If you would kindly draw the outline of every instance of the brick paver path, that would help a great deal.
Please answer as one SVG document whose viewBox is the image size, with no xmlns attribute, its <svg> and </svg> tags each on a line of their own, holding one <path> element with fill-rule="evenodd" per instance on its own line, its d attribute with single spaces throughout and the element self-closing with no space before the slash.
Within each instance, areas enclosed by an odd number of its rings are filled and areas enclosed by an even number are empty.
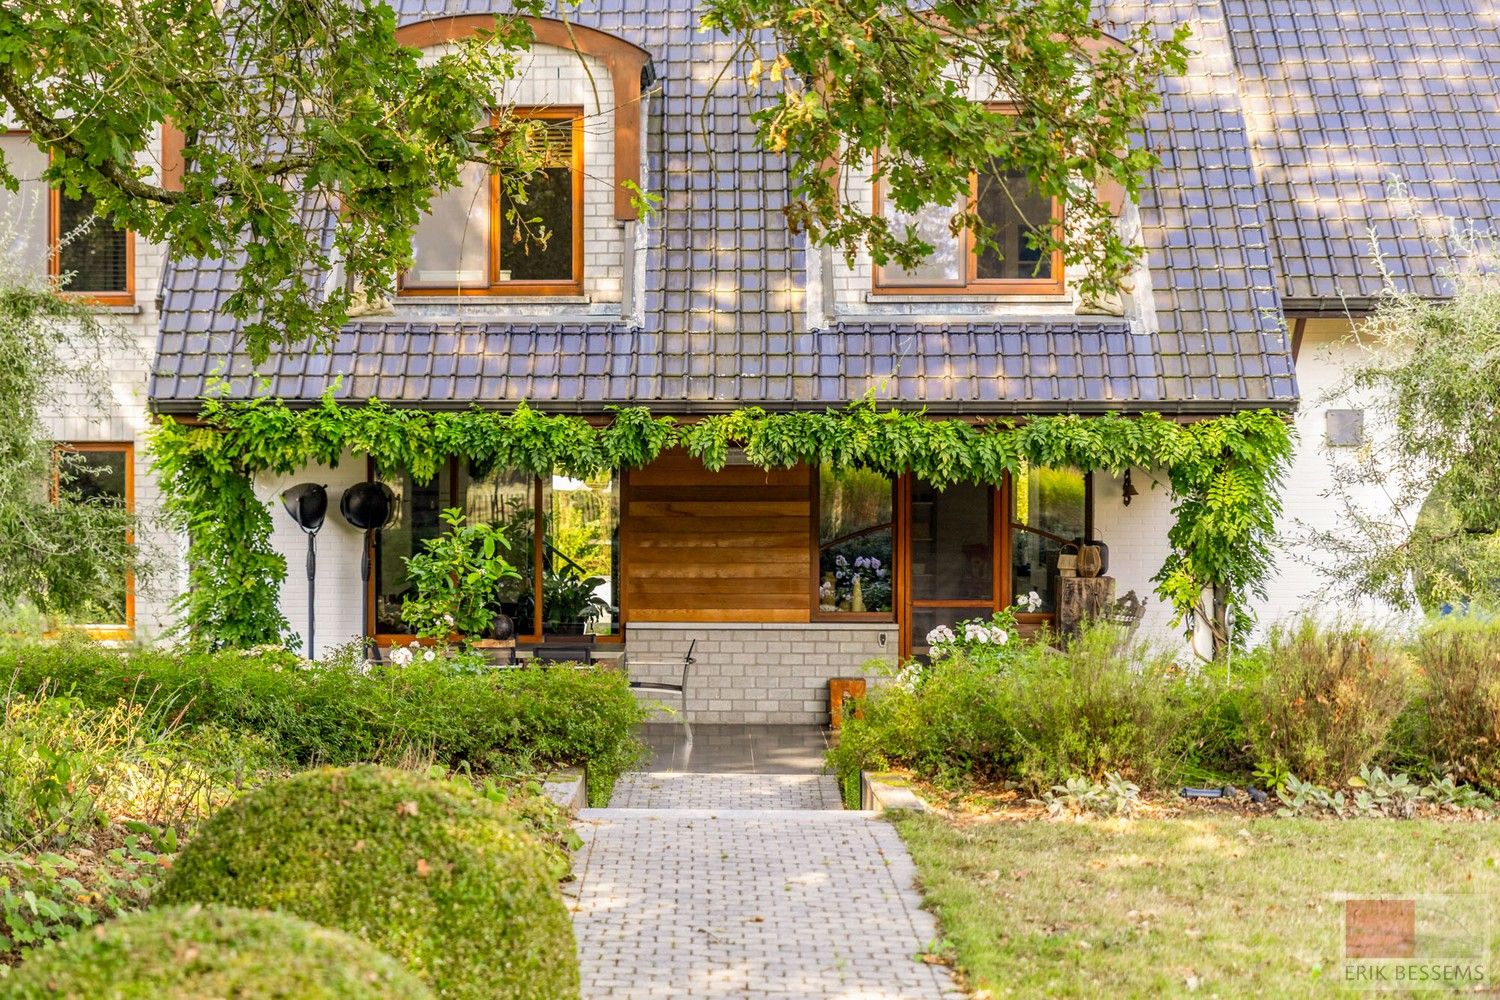
<svg viewBox="0 0 1500 1000">
<path fill-rule="evenodd" d="M 575 826 L 585 843 L 574 858 L 575 883 L 571 885 L 585 1000 L 615 998 L 674 998 L 708 1000 L 933 1000 L 959 996 L 945 969 L 915 959 L 937 936 L 933 917 L 921 910 L 913 863 L 893 827 L 870 814 L 840 810 L 831 777 L 806 775 L 626 775 L 608 809 L 582 811 Z M 776 803 L 772 808 L 725 808 L 737 783 L 745 801 Z M 627 802 L 653 803 L 651 808 L 617 808 Z M 792 777 L 817 780 L 769 782 L 764 779 Z M 797 801 L 824 808 L 796 808 Z"/>
</svg>

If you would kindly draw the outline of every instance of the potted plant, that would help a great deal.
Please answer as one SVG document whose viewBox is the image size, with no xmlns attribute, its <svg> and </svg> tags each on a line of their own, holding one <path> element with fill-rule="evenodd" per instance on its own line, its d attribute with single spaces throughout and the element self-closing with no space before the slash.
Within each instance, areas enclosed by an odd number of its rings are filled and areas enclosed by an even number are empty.
<svg viewBox="0 0 1500 1000">
<path fill-rule="evenodd" d="M 585 625 L 609 610 L 609 606 L 596 592 L 607 583 L 603 578 L 564 570 L 545 573 L 543 580 L 543 606 L 545 623 L 548 631 L 558 634 L 583 635 Z"/>
<path fill-rule="evenodd" d="M 444 641 L 456 633 L 467 642 L 483 636 L 493 621 L 496 600 L 506 583 L 519 575 L 502 554 L 509 545 L 502 530 L 487 524 L 466 524 L 463 510 L 451 507 L 440 515 L 451 530 L 426 541 L 421 552 L 404 559 L 411 591 L 402 603 L 401 618 L 422 638 Z"/>
</svg>

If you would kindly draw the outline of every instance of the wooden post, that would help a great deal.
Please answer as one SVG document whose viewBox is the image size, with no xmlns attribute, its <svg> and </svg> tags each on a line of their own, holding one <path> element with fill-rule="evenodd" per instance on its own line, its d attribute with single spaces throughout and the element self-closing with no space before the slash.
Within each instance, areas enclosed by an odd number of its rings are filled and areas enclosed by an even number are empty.
<svg viewBox="0 0 1500 1000">
<path fill-rule="evenodd" d="M 1060 577 L 1057 619 L 1059 634 L 1065 637 L 1076 635 L 1082 623 L 1106 615 L 1114 604 L 1115 580 L 1112 576 L 1097 577 Z"/>
</svg>

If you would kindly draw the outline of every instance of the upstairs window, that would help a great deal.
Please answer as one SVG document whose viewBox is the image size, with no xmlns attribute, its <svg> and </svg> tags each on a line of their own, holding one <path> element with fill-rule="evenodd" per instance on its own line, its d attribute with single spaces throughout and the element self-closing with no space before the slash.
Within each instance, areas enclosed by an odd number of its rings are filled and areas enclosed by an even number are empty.
<svg viewBox="0 0 1500 1000">
<path fill-rule="evenodd" d="M 932 255 L 911 270 L 892 265 L 876 268 L 875 290 L 890 293 L 969 293 L 1054 294 L 1063 291 L 1063 265 L 1060 251 L 1040 252 L 1034 245 L 1030 235 L 1061 227 L 1061 209 L 1057 200 L 1043 196 L 1023 175 L 996 169 L 971 175 L 969 193 L 963 201 L 949 206 L 928 206 L 918 213 L 903 213 L 887 205 L 881 209 L 898 234 L 910 227 L 935 249 Z M 965 231 L 955 236 L 950 230 L 950 220 L 971 205 L 988 228 L 995 247 L 981 247 L 973 232 Z"/>
<path fill-rule="evenodd" d="M 0 133 L 0 149 L 12 174 L 19 180 L 19 190 L 13 192 L 0 187 L 0 233 L 19 266 L 37 275 L 46 274 L 60 280 L 63 291 L 102 304 L 123 305 L 134 304 L 133 235 L 96 214 L 94 197 L 82 191 L 76 197 L 47 187 L 41 176 L 47 165 L 47 154 L 35 147 L 26 133 Z"/>
<path fill-rule="evenodd" d="M 517 111 L 517 117 L 544 121 L 545 145 L 543 166 L 526 180 L 524 203 L 504 191 L 498 173 L 481 164 L 469 165 L 459 185 L 433 198 L 429 213 L 417 225 L 413 238 L 414 266 L 402 277 L 403 294 L 512 295 L 574 295 L 582 293 L 583 189 L 583 134 L 581 109 Z"/>
</svg>

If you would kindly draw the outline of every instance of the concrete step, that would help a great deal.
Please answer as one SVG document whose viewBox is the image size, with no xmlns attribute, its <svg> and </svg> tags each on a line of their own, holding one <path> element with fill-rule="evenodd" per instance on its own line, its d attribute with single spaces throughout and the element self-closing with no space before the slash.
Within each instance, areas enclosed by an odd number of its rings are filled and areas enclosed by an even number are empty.
<svg viewBox="0 0 1500 1000">
<path fill-rule="evenodd" d="M 720 773 L 672 772 L 632 772 L 619 776 L 610 803 L 611 808 L 656 810 L 706 809 L 842 811 L 842 803 L 837 781 L 832 775 L 815 773 L 782 774 L 721 772 Z"/>
</svg>

